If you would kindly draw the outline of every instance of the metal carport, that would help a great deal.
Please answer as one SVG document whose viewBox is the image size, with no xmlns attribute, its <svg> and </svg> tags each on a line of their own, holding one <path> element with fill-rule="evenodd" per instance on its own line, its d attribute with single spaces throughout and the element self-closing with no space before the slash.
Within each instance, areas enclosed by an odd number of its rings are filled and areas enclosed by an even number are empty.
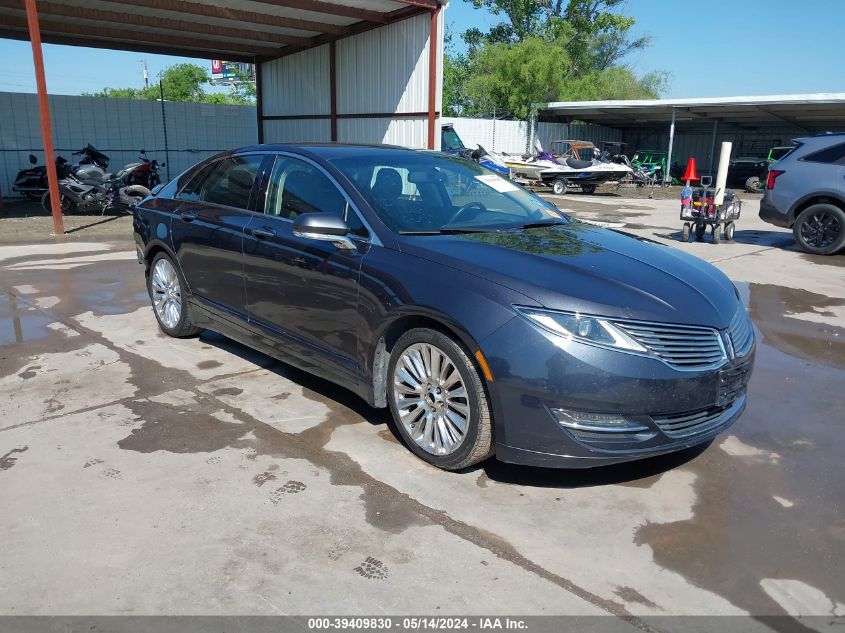
<svg viewBox="0 0 845 633">
<path fill-rule="evenodd" d="M 713 98 L 569 102 L 555 102 L 539 105 L 537 117 L 539 121 L 566 122 L 578 121 L 606 126 L 620 130 L 626 143 L 636 145 L 653 143 L 664 145 L 650 149 L 668 149 L 670 165 L 673 156 L 687 157 L 698 153 L 700 160 L 706 157 L 707 170 L 712 172 L 717 139 L 746 141 L 751 147 L 755 138 L 762 143 L 788 143 L 792 137 L 845 129 L 845 93 L 804 94 Z M 743 142 L 735 143 L 736 152 L 743 152 Z M 684 149 L 678 151 L 679 139 Z"/>
<path fill-rule="evenodd" d="M 435 148 L 439 142 L 438 123 L 441 106 L 443 19 L 440 0 L 352 0 L 345 3 L 323 0 L 105 0 L 0 0 L 0 37 L 32 41 L 45 158 L 50 186 L 55 234 L 63 234 L 41 42 L 256 63 L 258 141 L 324 140 L 328 141 L 393 142 Z"/>
</svg>

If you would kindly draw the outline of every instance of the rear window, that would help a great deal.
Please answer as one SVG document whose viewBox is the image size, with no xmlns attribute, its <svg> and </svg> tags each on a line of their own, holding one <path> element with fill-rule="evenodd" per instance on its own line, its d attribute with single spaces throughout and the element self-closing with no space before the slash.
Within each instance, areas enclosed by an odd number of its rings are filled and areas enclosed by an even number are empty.
<svg viewBox="0 0 845 633">
<path fill-rule="evenodd" d="M 802 161 L 821 163 L 828 164 L 845 165 L 845 143 L 840 143 L 811 153 L 801 158 Z"/>
</svg>

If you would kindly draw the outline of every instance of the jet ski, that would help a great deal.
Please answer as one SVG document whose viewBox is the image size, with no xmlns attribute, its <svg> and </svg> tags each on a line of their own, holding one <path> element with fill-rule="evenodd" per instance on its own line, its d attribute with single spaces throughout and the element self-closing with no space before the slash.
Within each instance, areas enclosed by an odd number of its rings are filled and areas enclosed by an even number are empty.
<svg viewBox="0 0 845 633">
<path fill-rule="evenodd" d="M 593 193 L 598 185 L 608 181 L 620 180 L 631 174 L 631 168 L 626 165 L 599 160 L 599 151 L 590 141 L 556 141 L 552 144 L 554 153 L 547 152 L 538 147 L 535 155 L 525 155 L 518 157 L 514 155 L 503 154 L 504 162 L 511 170 L 515 178 L 520 178 L 550 187 L 559 195 L 564 194 L 569 186 L 579 187 L 582 191 L 589 194 Z"/>
</svg>

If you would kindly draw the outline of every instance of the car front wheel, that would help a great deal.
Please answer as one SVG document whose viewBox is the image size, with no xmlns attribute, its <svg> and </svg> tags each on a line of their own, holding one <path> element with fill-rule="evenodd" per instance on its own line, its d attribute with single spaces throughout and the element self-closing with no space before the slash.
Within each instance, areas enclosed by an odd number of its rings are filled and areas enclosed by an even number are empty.
<svg viewBox="0 0 845 633">
<path fill-rule="evenodd" d="M 798 216 L 793 227 L 794 238 L 802 249 L 810 253 L 824 255 L 834 254 L 845 247 L 845 211 L 835 205 L 824 203 L 811 205 Z"/>
<path fill-rule="evenodd" d="M 159 253 L 153 259 L 147 279 L 148 292 L 151 300 L 155 316 L 161 330 L 172 337 L 186 337 L 195 335 L 202 330 L 195 326 L 192 319 L 185 291 L 186 285 L 180 272 L 169 256 L 164 253 Z"/>
<path fill-rule="evenodd" d="M 468 467 L 489 457 L 493 452 L 493 437 L 491 416 L 488 397 L 481 377 L 473 362 L 461 346 L 441 332 L 425 328 L 409 330 L 394 345 L 388 368 L 389 384 L 389 404 L 394 421 L 405 443 L 417 456 L 431 464 L 446 470 L 456 470 Z"/>
</svg>

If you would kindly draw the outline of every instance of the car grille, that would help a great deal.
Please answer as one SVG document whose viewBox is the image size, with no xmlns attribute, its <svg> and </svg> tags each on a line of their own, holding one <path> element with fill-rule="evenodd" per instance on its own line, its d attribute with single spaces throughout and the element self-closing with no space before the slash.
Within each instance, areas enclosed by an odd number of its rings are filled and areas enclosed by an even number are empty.
<svg viewBox="0 0 845 633">
<path fill-rule="evenodd" d="M 653 420 L 665 435 L 674 438 L 684 438 L 712 431 L 731 421 L 745 407 L 745 396 L 741 396 L 735 402 L 728 406 L 720 407 L 713 407 L 697 411 L 663 416 L 652 416 Z"/>
<path fill-rule="evenodd" d="M 742 357 L 750 352 L 754 340 L 753 327 L 751 320 L 744 309 L 740 308 L 732 320 L 729 327 L 729 333 L 736 357 Z"/>
<path fill-rule="evenodd" d="M 718 332 L 710 328 L 672 324 L 614 321 L 614 324 L 626 332 L 631 337 L 669 365 L 678 369 L 695 370 L 715 367 L 727 358 L 725 354 Z"/>
</svg>

